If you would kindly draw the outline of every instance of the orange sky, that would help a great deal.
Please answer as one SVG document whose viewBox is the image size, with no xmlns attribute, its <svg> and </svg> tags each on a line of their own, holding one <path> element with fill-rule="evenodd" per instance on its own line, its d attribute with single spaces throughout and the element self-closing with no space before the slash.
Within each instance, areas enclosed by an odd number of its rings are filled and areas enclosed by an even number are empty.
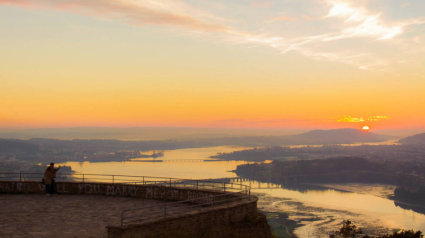
<svg viewBox="0 0 425 238">
<path fill-rule="evenodd" d="M 399 15 L 393 15 L 392 9 L 400 8 L 395 1 L 371 5 L 363 1 L 347 1 L 318 3 L 314 1 L 307 1 L 315 10 L 308 8 L 290 12 L 291 6 L 278 3 L 234 7 L 239 4 L 217 1 L 215 5 L 204 1 L 169 1 L 160 9 L 156 9 L 162 1 L 122 1 L 135 5 L 128 9 L 110 8 L 101 1 L 89 0 L 77 9 L 62 5 L 62 0 L 56 2 L 19 0 L 15 1 L 0 0 L 0 128 L 32 128 L 93 126 L 132 127 L 137 126 L 271 128 L 340 128 L 347 127 L 360 128 L 365 125 L 378 129 L 406 129 L 425 128 L 425 65 L 423 61 L 425 36 L 422 31 L 425 23 L 423 14 L 414 10 L 419 6 L 403 6 Z M 130 9 L 146 14 L 144 18 L 135 18 L 129 13 Z M 364 118 L 362 122 L 352 122 L 346 118 Z M 367 120 L 378 116 L 385 117 L 375 121 Z M 225 9 L 234 9 L 238 12 L 231 14 Z"/>
</svg>

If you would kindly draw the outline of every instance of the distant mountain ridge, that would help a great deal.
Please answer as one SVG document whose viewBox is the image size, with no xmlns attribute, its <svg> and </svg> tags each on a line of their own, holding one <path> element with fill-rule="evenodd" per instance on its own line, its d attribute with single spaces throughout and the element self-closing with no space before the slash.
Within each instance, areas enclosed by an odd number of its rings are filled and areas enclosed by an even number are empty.
<svg viewBox="0 0 425 238">
<path fill-rule="evenodd" d="M 411 136 L 407 137 L 398 141 L 399 143 L 408 144 L 425 144 L 425 133 L 420 133 L 422 134 L 418 134 Z"/>
<path fill-rule="evenodd" d="M 354 129 L 335 129 L 333 130 L 314 130 L 306 133 L 286 136 L 248 136 L 230 137 L 206 138 L 183 140 L 160 140 L 138 141 L 106 140 L 86 140 L 80 139 L 66 140 L 35 138 L 27 140 L 20 140 L 0 139 L 0 153 L 10 153 L 14 151 L 24 151 L 36 153 L 42 148 L 50 148 L 56 150 L 69 150 L 73 148 L 78 148 L 93 152 L 100 151 L 137 150 L 143 151 L 156 150 L 173 150 L 177 149 L 228 146 L 264 147 L 269 146 L 306 145 L 341 144 L 382 142 L 398 138 L 393 136 L 381 135 L 365 131 Z"/>
<path fill-rule="evenodd" d="M 290 136 L 287 137 L 298 140 L 303 140 L 307 142 L 338 143 L 342 144 L 343 143 L 351 143 L 356 142 L 360 143 L 375 142 L 381 142 L 398 138 L 394 136 L 376 134 L 371 132 L 357 129 L 345 128 L 347 129 L 318 130 L 314 130 L 306 133 Z"/>
</svg>

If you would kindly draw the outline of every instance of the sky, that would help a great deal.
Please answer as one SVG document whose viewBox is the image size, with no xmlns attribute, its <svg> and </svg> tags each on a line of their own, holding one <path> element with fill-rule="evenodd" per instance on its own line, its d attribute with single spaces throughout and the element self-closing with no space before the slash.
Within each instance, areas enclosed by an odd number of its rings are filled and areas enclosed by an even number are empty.
<svg viewBox="0 0 425 238">
<path fill-rule="evenodd" d="M 361 128 L 366 125 L 373 129 L 425 130 L 425 0 L 231 0 L 0 0 L 0 129 L 27 128 L 114 127 L 193 127 L 216 128 Z"/>
</svg>

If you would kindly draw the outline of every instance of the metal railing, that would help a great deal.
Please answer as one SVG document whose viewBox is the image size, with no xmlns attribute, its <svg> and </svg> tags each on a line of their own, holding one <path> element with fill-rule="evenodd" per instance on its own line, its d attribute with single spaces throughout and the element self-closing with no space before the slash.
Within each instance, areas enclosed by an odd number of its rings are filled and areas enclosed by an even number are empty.
<svg viewBox="0 0 425 238">
<path fill-rule="evenodd" d="M 199 211 L 206 207 L 227 204 L 227 206 L 236 201 L 245 199 L 249 201 L 251 197 L 250 191 L 250 187 L 241 183 L 234 183 L 218 181 L 213 179 L 209 180 L 199 180 L 161 177 L 141 176 L 119 175 L 95 174 L 61 173 L 57 173 L 56 178 L 56 182 L 67 182 L 121 184 L 128 185 L 155 185 L 159 186 L 184 188 L 198 190 L 205 192 L 211 191 L 220 192 L 220 194 L 214 196 L 208 197 L 207 202 L 205 197 L 191 199 L 175 202 L 171 202 L 159 205 L 130 209 L 124 210 L 121 214 L 121 225 L 137 222 L 142 222 L 147 220 L 158 219 L 184 214 L 188 212 Z M 0 181 L 40 181 L 44 174 L 42 173 L 0 173 Z"/>
<path fill-rule="evenodd" d="M 185 214 L 196 212 L 200 212 L 204 209 L 207 209 L 216 205 L 223 205 L 228 207 L 231 205 L 243 200 L 250 201 L 250 191 L 248 190 L 247 194 L 239 192 L 227 192 L 223 194 L 217 195 L 212 197 L 212 199 L 216 199 L 216 201 L 203 202 L 204 198 L 200 198 L 192 199 L 176 202 L 172 202 L 159 205 L 130 209 L 124 210 L 121 214 L 121 226 L 131 224 L 136 224 L 145 221 L 152 221 L 156 219 L 162 219 L 179 216 Z"/>
<path fill-rule="evenodd" d="M 151 185 L 183 187 L 196 188 L 196 189 L 203 188 L 207 188 L 215 190 L 232 191 L 248 190 L 249 186 L 242 184 L 219 181 L 214 179 L 204 180 L 187 179 L 164 177 L 142 176 L 120 175 L 94 174 L 64 173 L 57 172 L 56 177 L 56 181 L 61 182 L 68 182 L 97 183 L 127 184 L 142 185 Z M 41 181 L 44 175 L 43 173 L 0 173 L 0 181 Z"/>
</svg>

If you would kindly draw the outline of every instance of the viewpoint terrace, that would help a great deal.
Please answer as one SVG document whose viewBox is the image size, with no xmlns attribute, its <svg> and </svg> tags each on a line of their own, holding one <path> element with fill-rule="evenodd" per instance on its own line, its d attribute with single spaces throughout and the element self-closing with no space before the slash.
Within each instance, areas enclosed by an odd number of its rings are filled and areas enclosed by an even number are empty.
<svg viewBox="0 0 425 238">
<path fill-rule="evenodd" d="M 56 185 L 59 195 L 50 197 L 44 196 L 44 186 L 37 181 L 30 181 L 30 175 L 15 175 L 15 181 L 7 176 L 3 175 L 0 185 L 0 202 L 2 209 L 0 216 L 0 237 L 59 237 L 125 237 L 272 237 L 264 216 L 257 212 L 257 198 L 250 195 L 249 188 L 238 184 L 239 189 L 232 189 L 228 183 L 212 181 L 186 180 L 182 179 L 114 176 L 111 181 L 96 182 L 94 175 L 84 175 L 79 177 L 75 175 L 60 176 Z M 252 235 L 252 229 L 258 230 Z"/>
</svg>

